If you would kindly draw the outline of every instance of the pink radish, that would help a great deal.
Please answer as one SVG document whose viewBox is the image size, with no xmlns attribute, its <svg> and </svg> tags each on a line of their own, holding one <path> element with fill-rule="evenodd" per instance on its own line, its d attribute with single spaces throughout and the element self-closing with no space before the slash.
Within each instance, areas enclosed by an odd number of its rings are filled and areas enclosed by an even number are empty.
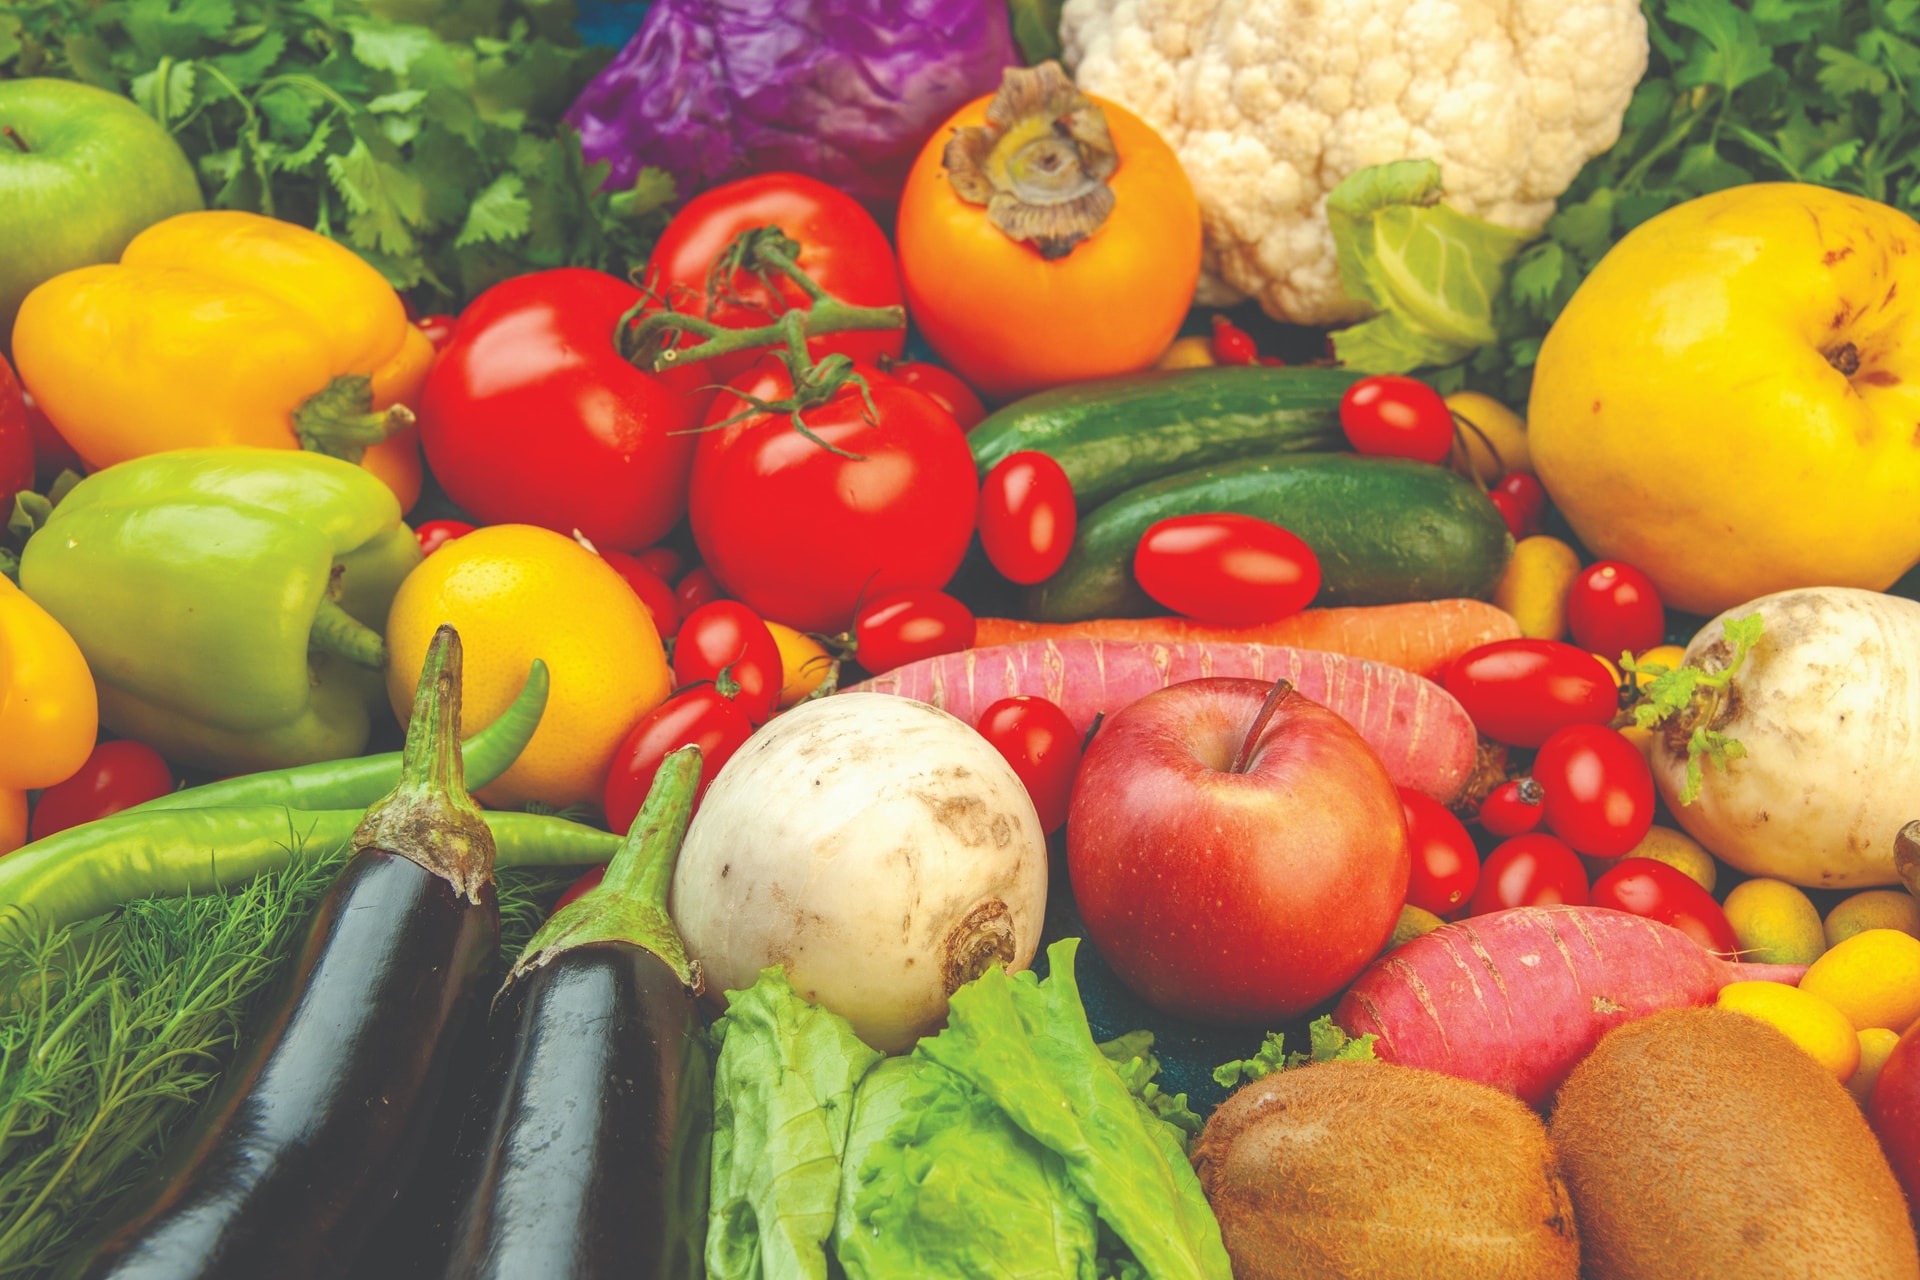
<svg viewBox="0 0 1920 1280">
<path fill-rule="evenodd" d="M 971 724 L 995 701 L 1015 695 L 1039 695 L 1059 704 L 1082 734 L 1100 713 L 1114 714 L 1149 693 L 1186 680 L 1217 676 L 1291 681 L 1302 694 L 1346 719 L 1378 754 L 1396 784 L 1411 787 L 1446 803 L 1458 797 L 1474 770 L 1476 741 L 1474 726 L 1458 702 L 1436 684 L 1420 676 L 1382 664 L 1319 651 L 1250 644 L 1168 644 L 1069 639 L 1036 641 L 968 650 L 908 664 L 855 686 L 857 690 L 901 695 L 934 705 Z"/>
</svg>

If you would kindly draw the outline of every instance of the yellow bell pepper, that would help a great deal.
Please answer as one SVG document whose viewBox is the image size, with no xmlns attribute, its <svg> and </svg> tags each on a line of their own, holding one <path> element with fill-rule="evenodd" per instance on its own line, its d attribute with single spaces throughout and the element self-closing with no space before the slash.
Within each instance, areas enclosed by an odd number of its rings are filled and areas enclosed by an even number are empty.
<svg viewBox="0 0 1920 1280">
<path fill-rule="evenodd" d="M 65 780 L 80 768 L 94 747 L 99 723 L 95 683 L 79 647 L 57 621 L 4 576 L 0 576 L 0 796 L 7 792 L 44 788 Z"/>
<path fill-rule="evenodd" d="M 311 449 L 364 464 L 395 491 L 405 511 L 419 495 L 420 464 L 409 404 L 417 397 L 434 353 L 429 339 L 408 322 L 401 300 L 380 274 L 346 247 L 297 225 L 243 212 L 211 211 L 178 214 L 134 237 L 118 261 L 63 273 L 33 289 L 21 306 L 11 338 L 18 375 L 58 431 L 93 470 L 163 450 L 224 445 Z"/>
</svg>

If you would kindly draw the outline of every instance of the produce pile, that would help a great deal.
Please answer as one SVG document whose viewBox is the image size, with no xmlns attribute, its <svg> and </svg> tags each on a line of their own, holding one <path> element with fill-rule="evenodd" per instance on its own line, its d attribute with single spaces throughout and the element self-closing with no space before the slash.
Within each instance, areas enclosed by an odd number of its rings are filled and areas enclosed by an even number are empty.
<svg viewBox="0 0 1920 1280">
<path fill-rule="evenodd" d="M 1485 0 L 1159 5 L 1147 0 L 655 1 L 621 51 L 583 44 L 567 4 L 503 0 L 26 0 L 0 21 L 0 1121 L 0 1277 L 672 1277 L 753 1280 L 1832 1276 L 1920 1277 L 1920 227 L 1919 0 L 1579 0 L 1525 19 Z"/>
</svg>

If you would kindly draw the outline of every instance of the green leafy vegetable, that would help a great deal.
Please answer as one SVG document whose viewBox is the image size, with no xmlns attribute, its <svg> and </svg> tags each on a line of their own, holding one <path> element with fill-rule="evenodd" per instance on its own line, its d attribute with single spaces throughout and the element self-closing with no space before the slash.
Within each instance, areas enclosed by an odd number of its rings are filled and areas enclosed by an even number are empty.
<svg viewBox="0 0 1920 1280">
<path fill-rule="evenodd" d="M 1722 665 L 1711 671 L 1696 667 L 1670 668 L 1661 663 L 1638 663 L 1629 652 L 1622 655 L 1621 668 L 1628 676 L 1652 676 L 1640 693 L 1640 700 L 1631 710 L 1633 722 L 1643 729 L 1657 729 L 1676 723 L 1688 737 L 1687 777 L 1680 796 L 1683 806 L 1695 802 L 1704 783 L 1704 763 L 1712 763 L 1724 774 L 1732 761 L 1746 756 L 1744 745 L 1713 727 L 1723 707 L 1728 688 L 1761 638 L 1764 622 L 1759 613 L 1725 622 L 1722 642 L 1730 650 Z"/>
<path fill-rule="evenodd" d="M 1272 1073 L 1301 1066 L 1332 1061 L 1373 1061 L 1376 1036 L 1368 1033 L 1356 1039 L 1332 1022 L 1331 1016 L 1322 1016 L 1309 1026 L 1310 1051 L 1286 1051 L 1282 1033 L 1269 1033 L 1253 1058 L 1223 1064 L 1214 1070 L 1213 1077 L 1222 1087 L 1229 1088 L 1259 1080 Z"/>
<path fill-rule="evenodd" d="M 1155 1039 L 1150 1031 L 1138 1030 L 1096 1046 L 1114 1067 L 1129 1090 L 1153 1117 L 1174 1127 L 1184 1150 L 1189 1138 L 1201 1133 L 1205 1122 L 1188 1107 L 1186 1094 L 1168 1095 L 1161 1090 L 1155 1078 L 1161 1069 L 1161 1062 L 1151 1051 Z"/>
</svg>

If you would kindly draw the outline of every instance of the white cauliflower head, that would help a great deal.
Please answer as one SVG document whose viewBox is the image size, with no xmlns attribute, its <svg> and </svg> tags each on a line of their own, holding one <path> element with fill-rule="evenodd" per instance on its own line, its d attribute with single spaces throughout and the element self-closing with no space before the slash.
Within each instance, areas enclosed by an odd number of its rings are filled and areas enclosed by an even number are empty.
<svg viewBox="0 0 1920 1280">
<path fill-rule="evenodd" d="M 1357 169 L 1401 159 L 1432 159 L 1440 165 L 1449 206 L 1495 223 L 1531 231 L 1540 229 L 1583 164 L 1617 140 L 1623 114 L 1648 59 L 1647 33 L 1638 0 L 1065 0 L 1061 28 L 1066 61 L 1083 89 L 1121 104 L 1144 118 L 1176 149 L 1199 197 L 1208 249 L 1200 300 L 1217 304 L 1255 295 L 1269 315 L 1299 323 L 1327 324 L 1360 318 L 1368 310 L 1342 291 L 1325 210 L 1326 193 Z"/>
</svg>

